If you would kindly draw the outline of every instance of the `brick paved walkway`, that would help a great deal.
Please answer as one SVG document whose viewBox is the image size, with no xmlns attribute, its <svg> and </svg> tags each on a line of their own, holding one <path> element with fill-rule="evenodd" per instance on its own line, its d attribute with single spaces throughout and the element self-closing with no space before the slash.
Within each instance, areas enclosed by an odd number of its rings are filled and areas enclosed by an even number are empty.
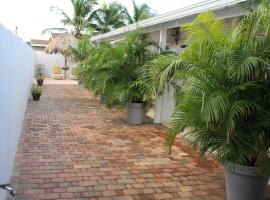
<svg viewBox="0 0 270 200">
<path fill-rule="evenodd" d="M 25 132 L 21 138 L 17 155 L 12 181 L 17 194 L 16 200 L 61 199 L 117 199 L 121 200 L 138 199 L 195 199 L 224 199 L 224 184 L 222 168 L 208 160 L 199 162 L 197 156 L 192 153 L 178 141 L 173 150 L 173 155 L 168 157 L 168 149 L 165 142 L 166 128 L 161 125 L 153 125 L 148 121 L 145 125 L 133 126 L 127 124 L 125 114 L 103 108 L 99 103 L 99 101 L 77 85 L 46 85 L 40 102 L 29 101 Z"/>
</svg>

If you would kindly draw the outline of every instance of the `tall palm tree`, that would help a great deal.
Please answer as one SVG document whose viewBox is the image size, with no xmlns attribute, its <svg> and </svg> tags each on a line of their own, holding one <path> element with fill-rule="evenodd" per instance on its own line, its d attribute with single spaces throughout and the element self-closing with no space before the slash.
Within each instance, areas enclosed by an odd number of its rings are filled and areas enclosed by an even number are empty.
<svg viewBox="0 0 270 200">
<path fill-rule="evenodd" d="M 90 26 L 90 24 L 89 20 L 92 16 L 94 10 L 94 6 L 97 4 L 97 0 L 71 0 L 71 2 L 73 6 L 73 16 L 71 17 L 64 11 L 61 9 L 57 7 L 52 7 L 51 10 L 55 10 L 64 18 L 60 21 L 65 25 L 66 25 L 70 26 L 72 30 L 71 31 L 73 35 L 77 38 L 79 38 L 82 36 L 82 32 L 85 31 L 86 28 Z M 62 31 L 66 31 L 66 29 L 64 28 L 48 28 L 50 29 L 46 29 L 42 32 Z"/>
<path fill-rule="evenodd" d="M 129 24 L 135 23 L 141 20 L 142 20 L 146 19 L 155 15 L 151 10 L 151 9 L 146 3 L 140 4 L 136 4 L 135 0 L 132 0 L 133 12 L 133 14 L 131 14 L 126 10 L 127 19 Z"/>
<path fill-rule="evenodd" d="M 92 32 L 84 34 L 81 38 L 80 38 L 75 46 L 71 46 L 68 50 L 68 54 L 72 60 L 76 62 L 77 63 L 81 63 L 87 59 L 88 58 L 93 47 L 93 45 L 90 40 Z"/>
<path fill-rule="evenodd" d="M 94 29 L 96 33 L 105 33 L 113 30 L 114 29 L 121 27 L 125 25 L 126 25 L 125 14 L 126 14 L 126 10 L 124 6 L 117 2 L 112 2 L 110 3 L 104 3 L 101 7 L 100 9 L 96 10 L 93 16 L 91 23 L 91 25 Z"/>
</svg>

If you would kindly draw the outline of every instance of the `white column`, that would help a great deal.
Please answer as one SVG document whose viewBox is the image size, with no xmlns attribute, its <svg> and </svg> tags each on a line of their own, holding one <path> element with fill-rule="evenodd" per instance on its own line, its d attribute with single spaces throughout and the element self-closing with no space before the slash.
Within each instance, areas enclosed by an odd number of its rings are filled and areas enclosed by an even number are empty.
<svg viewBox="0 0 270 200">
<path fill-rule="evenodd" d="M 100 41 L 96 41 L 96 47 L 100 47 Z"/>
<path fill-rule="evenodd" d="M 172 87 L 173 86 L 170 86 L 166 85 L 164 89 L 162 105 L 162 108 L 161 113 L 162 113 L 161 117 L 161 121 L 165 123 L 169 123 L 172 117 L 173 111 L 174 113 L 175 104 L 174 91 Z"/>
<path fill-rule="evenodd" d="M 157 96 L 155 102 L 155 110 L 154 119 L 154 123 L 161 123 L 162 117 L 163 98 L 162 96 Z M 160 32 L 160 38 L 159 45 L 161 49 L 158 51 L 165 50 L 167 39 L 167 29 L 161 29 Z"/>
<path fill-rule="evenodd" d="M 163 50 L 165 50 L 167 39 L 167 29 L 161 29 L 160 32 L 160 38 L 159 45 L 161 49 L 160 51 Z"/>
<path fill-rule="evenodd" d="M 156 96 L 155 101 L 155 106 L 154 119 L 154 123 L 161 123 L 162 111 L 162 96 Z"/>
</svg>

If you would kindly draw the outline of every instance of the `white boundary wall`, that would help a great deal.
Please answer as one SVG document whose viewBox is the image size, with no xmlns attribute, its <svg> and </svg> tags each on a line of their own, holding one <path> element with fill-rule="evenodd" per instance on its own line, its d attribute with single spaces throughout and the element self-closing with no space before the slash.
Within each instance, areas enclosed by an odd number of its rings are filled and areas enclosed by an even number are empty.
<svg viewBox="0 0 270 200">
<path fill-rule="evenodd" d="M 52 73 L 52 70 L 53 66 L 64 66 L 64 56 L 60 54 L 48 54 L 44 52 L 35 50 L 37 51 L 34 51 L 34 65 L 36 66 L 40 64 L 44 65 L 43 73 L 45 76 L 46 77 L 51 77 Z M 76 66 L 76 64 L 69 62 L 68 61 L 68 66 L 71 68 Z M 69 78 L 71 74 L 71 70 L 70 68 L 67 72 L 67 77 Z M 36 68 L 35 70 L 35 75 L 36 73 Z M 63 70 L 62 73 L 63 74 L 64 74 Z"/>
<path fill-rule="evenodd" d="M 45 52 L 39 51 L 34 51 L 34 65 L 36 66 L 40 64 L 44 65 L 43 74 L 47 77 L 51 77 L 52 71 L 52 67 L 57 65 L 60 66 L 64 66 L 64 57 L 60 54 L 46 54 Z M 35 75 L 36 73 L 36 68 L 35 70 Z"/>
<path fill-rule="evenodd" d="M 32 85 L 34 72 L 33 51 L 28 45 L 19 38 L 14 35 L 8 30 L 0 24 L 0 183 L 5 183 L 9 182 L 13 167 L 13 162 L 15 157 L 18 141 L 22 130 L 23 122 L 31 87 Z M 0 200 L 4 199 L 6 194 L 4 191 L 0 191 Z"/>
</svg>

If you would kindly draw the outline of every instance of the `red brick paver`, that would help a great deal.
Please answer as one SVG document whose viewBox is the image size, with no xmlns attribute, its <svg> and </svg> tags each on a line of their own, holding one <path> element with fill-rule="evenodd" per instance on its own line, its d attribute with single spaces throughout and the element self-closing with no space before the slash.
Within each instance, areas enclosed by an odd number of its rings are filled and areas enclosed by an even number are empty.
<svg viewBox="0 0 270 200">
<path fill-rule="evenodd" d="M 149 118 L 145 125 L 133 126 L 127 124 L 125 114 L 103 108 L 97 99 L 93 97 L 85 90 L 76 85 L 46 85 L 40 102 L 29 101 L 25 131 L 20 140 L 12 181 L 17 194 L 16 200 L 63 199 L 90 199 L 111 200 L 115 199 L 124 200 L 140 199 L 144 200 L 151 199 L 202 199 L 208 200 L 215 199 L 225 199 L 224 191 L 223 169 L 210 160 L 199 161 L 197 155 L 191 154 L 189 150 L 178 142 L 173 149 L 173 154 L 168 157 L 168 148 L 166 144 L 166 130 L 164 126 L 151 124 Z"/>
</svg>

